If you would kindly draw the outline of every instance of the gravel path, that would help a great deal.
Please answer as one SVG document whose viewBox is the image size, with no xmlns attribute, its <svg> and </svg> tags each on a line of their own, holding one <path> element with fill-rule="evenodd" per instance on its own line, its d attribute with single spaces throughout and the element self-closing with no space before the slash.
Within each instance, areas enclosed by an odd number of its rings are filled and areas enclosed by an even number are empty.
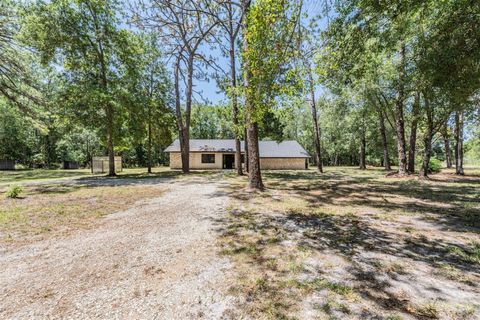
<svg viewBox="0 0 480 320">
<path fill-rule="evenodd" d="M 211 180 L 198 179 L 189 181 L 171 181 L 165 184 L 169 190 L 160 197 L 139 203 L 126 211 L 113 214 L 104 219 L 98 228 L 79 232 L 66 238 L 45 240 L 13 251 L 3 252 L 0 257 L 0 319 L 200 319 L 226 319 L 234 299 L 226 294 L 228 283 L 229 263 L 227 259 L 219 256 L 215 244 L 217 233 L 215 221 L 224 215 L 227 196 L 220 192 L 218 184 Z"/>
</svg>

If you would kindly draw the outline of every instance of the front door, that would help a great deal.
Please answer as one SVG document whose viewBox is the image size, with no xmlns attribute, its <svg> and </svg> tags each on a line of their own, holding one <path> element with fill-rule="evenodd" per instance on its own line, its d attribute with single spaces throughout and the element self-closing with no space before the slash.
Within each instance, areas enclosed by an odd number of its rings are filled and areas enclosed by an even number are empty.
<svg viewBox="0 0 480 320">
<path fill-rule="evenodd" d="M 231 154 L 224 154 L 223 157 L 223 169 L 233 169 L 235 160 L 235 155 Z"/>
</svg>

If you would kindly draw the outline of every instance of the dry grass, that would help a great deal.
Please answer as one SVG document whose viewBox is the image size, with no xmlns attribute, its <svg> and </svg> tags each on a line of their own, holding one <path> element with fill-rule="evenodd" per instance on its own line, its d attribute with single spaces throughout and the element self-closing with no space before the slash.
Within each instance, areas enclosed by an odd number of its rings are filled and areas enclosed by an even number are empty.
<svg viewBox="0 0 480 320">
<path fill-rule="evenodd" d="M 241 308 L 252 318 L 266 319 L 339 318 L 379 318 L 392 319 L 411 318 L 470 319 L 480 315 L 480 287 L 479 237 L 480 231 L 480 176 L 457 177 L 448 172 L 434 175 L 428 180 L 420 180 L 415 177 L 397 178 L 386 177 L 383 169 L 362 171 L 352 168 L 329 168 L 322 176 L 313 171 L 273 171 L 264 173 L 267 190 L 259 193 L 246 191 L 246 177 L 230 176 L 231 212 L 221 243 L 224 253 L 230 255 L 240 278 L 233 291 L 245 300 Z"/>
<path fill-rule="evenodd" d="M 127 209 L 138 201 L 160 195 L 165 189 L 155 186 L 97 186 L 75 185 L 47 185 L 26 187 L 20 199 L 11 199 L 1 196 L 0 201 L 0 233 L 2 242 L 16 244 L 33 241 L 50 236 L 66 235 L 75 230 L 89 227 L 95 224 L 99 218 L 111 213 Z"/>
</svg>

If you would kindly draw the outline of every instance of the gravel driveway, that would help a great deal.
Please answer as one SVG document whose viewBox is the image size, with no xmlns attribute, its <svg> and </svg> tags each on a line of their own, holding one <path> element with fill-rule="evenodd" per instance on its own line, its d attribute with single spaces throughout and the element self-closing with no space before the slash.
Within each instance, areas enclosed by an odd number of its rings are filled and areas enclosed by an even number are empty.
<svg viewBox="0 0 480 320">
<path fill-rule="evenodd" d="M 138 203 L 128 210 L 109 215 L 94 229 L 81 231 L 66 238 L 44 240 L 12 251 L 2 251 L 0 257 L 0 318 L 5 319 L 171 319 L 226 319 L 234 299 L 226 294 L 229 282 L 229 263 L 227 259 L 219 256 L 216 245 L 217 229 L 216 220 L 223 217 L 228 196 L 221 193 L 218 184 L 210 179 L 202 179 L 163 182 L 168 190 L 160 197 Z"/>
</svg>

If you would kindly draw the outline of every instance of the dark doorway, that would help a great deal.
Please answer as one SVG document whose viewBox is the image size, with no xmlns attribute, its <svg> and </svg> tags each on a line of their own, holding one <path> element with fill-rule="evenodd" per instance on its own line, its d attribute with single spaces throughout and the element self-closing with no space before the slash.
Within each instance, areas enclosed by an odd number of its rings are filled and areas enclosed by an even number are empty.
<svg viewBox="0 0 480 320">
<path fill-rule="evenodd" d="M 223 169 L 233 169 L 235 160 L 235 155 L 231 154 L 224 154 L 223 157 Z"/>
</svg>

